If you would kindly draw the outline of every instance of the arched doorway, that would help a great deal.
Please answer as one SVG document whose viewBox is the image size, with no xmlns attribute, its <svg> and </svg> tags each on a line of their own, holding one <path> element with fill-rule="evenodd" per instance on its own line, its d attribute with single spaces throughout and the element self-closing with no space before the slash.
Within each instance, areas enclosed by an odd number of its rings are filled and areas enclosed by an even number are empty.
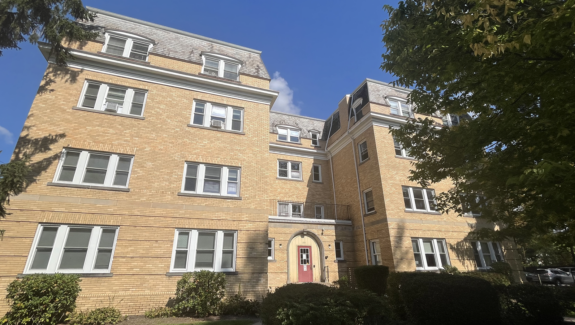
<svg viewBox="0 0 575 325">
<path fill-rule="evenodd" d="M 323 271 L 323 265 L 324 255 L 323 246 L 318 236 L 312 232 L 308 231 L 301 231 L 291 236 L 288 246 L 288 283 L 320 282 L 324 282 Z"/>
</svg>

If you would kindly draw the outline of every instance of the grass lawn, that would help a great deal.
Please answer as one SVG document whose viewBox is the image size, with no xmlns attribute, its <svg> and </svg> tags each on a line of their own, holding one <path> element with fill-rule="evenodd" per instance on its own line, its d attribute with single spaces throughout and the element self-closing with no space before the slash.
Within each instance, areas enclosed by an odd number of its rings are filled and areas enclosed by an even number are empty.
<svg viewBox="0 0 575 325">
<path fill-rule="evenodd" d="M 248 320 L 220 320 L 216 321 L 193 321 L 189 323 L 175 324 L 173 325 L 251 325 L 255 322 L 254 321 Z"/>
</svg>

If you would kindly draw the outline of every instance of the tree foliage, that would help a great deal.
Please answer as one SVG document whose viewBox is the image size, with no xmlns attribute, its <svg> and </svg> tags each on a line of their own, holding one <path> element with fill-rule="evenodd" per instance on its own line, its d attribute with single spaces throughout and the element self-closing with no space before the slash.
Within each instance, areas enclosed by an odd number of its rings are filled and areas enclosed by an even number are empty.
<svg viewBox="0 0 575 325">
<path fill-rule="evenodd" d="M 10 203 L 10 196 L 19 194 L 24 191 L 29 182 L 27 178 L 30 171 L 30 168 L 28 162 L 28 157 L 20 160 L 14 160 L 5 164 L 0 164 L 0 218 L 5 218 L 7 213 L 5 206 Z"/>
<path fill-rule="evenodd" d="M 485 0 L 450 0 L 434 1 L 406 0 L 399 3 L 398 8 L 385 7 L 390 18 L 383 22 L 384 41 L 387 49 L 383 56 L 382 69 L 397 76 L 396 84 L 414 88 L 409 98 L 420 114 L 450 114 L 467 116 L 460 125 L 449 128 L 439 126 L 429 118 L 418 118 L 391 132 L 416 160 L 409 179 L 425 186 L 444 180 L 452 180 L 454 187 L 448 192 L 438 195 L 438 209 L 443 212 L 453 211 L 461 215 L 466 210 L 479 211 L 483 219 L 499 226 L 476 229 L 473 235 L 495 239 L 513 238 L 519 242 L 527 242 L 535 235 L 558 234 L 557 238 L 574 239 L 575 232 L 575 108 L 575 0 L 564 1 L 544 0 L 509 1 Z"/>
<path fill-rule="evenodd" d="M 0 5 L 0 57 L 3 49 L 20 49 L 19 43 L 27 41 L 34 44 L 41 40 L 52 44 L 52 52 L 57 64 L 65 64 L 66 60 L 70 58 L 69 52 L 63 42 L 68 41 L 84 41 L 93 39 L 98 35 L 95 31 L 71 19 L 83 21 L 93 21 L 94 15 L 84 7 L 81 0 L 1 0 Z"/>
</svg>

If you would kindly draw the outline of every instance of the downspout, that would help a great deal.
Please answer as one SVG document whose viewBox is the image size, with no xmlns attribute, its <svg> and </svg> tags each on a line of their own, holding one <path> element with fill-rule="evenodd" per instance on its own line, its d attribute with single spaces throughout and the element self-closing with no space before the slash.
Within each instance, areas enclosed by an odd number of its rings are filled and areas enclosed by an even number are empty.
<svg viewBox="0 0 575 325">
<path fill-rule="evenodd" d="M 330 128 L 329 129 L 325 148 L 329 155 L 330 162 L 331 178 L 332 184 L 332 188 L 334 199 L 334 204 L 335 220 L 337 220 L 337 206 L 336 195 L 334 179 L 334 175 L 332 157 L 331 152 L 327 149 L 329 143 L 331 131 L 333 124 L 333 114 L 332 117 L 330 124 Z"/>
</svg>

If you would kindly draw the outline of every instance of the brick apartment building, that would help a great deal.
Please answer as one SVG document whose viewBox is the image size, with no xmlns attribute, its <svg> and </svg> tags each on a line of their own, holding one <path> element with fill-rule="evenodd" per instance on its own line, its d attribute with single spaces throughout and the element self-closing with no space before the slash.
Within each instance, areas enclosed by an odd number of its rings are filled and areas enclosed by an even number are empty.
<svg viewBox="0 0 575 325">
<path fill-rule="evenodd" d="M 388 128 L 403 124 L 408 117 L 418 116 L 406 101 L 409 90 L 366 78 L 350 95 L 344 95 L 331 116 L 324 120 L 269 111 L 279 93 L 269 89 L 270 78 L 259 51 L 92 8 L 98 15 L 93 25 L 100 26 L 100 35 L 95 41 L 70 45 L 74 58 L 65 69 L 52 64 L 47 43 L 39 46 L 49 64 L 21 134 L 14 156 L 31 153 L 35 180 L 23 194 L 12 198 L 8 217 L 0 223 L 6 231 L 0 244 L 0 286 L 3 290 L 12 280 L 34 273 L 74 273 L 82 276 L 82 291 L 77 305 L 82 309 L 102 307 L 112 303 L 127 314 L 140 314 L 153 307 L 163 306 L 174 293 L 177 281 L 184 272 L 204 269 L 227 273 L 228 293 L 240 291 L 249 297 L 258 299 L 270 289 L 292 282 L 331 282 L 350 273 L 354 267 L 367 264 L 383 264 L 396 271 L 436 271 L 447 264 L 466 270 L 486 268 L 494 261 L 504 259 L 520 269 L 512 247 L 506 243 L 476 242 L 465 239 L 471 227 L 479 226 L 471 211 L 467 218 L 435 212 L 434 193 L 449 190 L 449 181 L 434 185 L 434 189 L 422 189 L 407 179 L 413 158 L 393 141 Z M 433 118 L 448 127 L 458 123 L 458 117 Z M 7 304 L 0 304 L 0 313 L 6 312 Z"/>
</svg>

